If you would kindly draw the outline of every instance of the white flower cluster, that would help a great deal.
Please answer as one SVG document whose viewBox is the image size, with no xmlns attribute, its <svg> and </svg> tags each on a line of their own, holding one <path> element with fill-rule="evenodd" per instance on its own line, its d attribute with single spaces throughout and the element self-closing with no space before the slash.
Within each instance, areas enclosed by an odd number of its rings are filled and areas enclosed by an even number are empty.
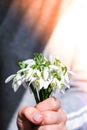
<svg viewBox="0 0 87 130">
<path fill-rule="evenodd" d="M 5 83 L 6 83 L 13 79 L 12 88 L 13 86 L 14 91 L 18 91 L 17 90 L 22 84 L 24 87 L 29 86 L 32 84 L 34 88 L 36 88 L 37 91 L 41 90 L 42 88 L 47 89 L 49 85 L 53 91 L 56 87 L 58 90 L 58 91 L 63 92 L 65 88 L 69 88 L 69 82 L 70 82 L 68 74 L 69 74 L 69 71 L 68 71 L 66 66 L 62 64 L 60 60 L 56 59 L 52 62 L 51 62 L 45 58 L 42 54 L 36 54 L 34 57 L 34 59 L 30 59 L 20 62 L 19 63 L 21 69 L 15 74 L 12 75 L 8 77 L 5 81 Z"/>
</svg>

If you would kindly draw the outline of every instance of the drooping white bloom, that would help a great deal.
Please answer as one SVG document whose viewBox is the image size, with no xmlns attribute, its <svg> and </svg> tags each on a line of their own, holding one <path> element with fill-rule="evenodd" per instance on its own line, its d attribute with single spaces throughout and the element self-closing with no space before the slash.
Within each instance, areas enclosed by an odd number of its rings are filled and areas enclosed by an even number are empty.
<svg viewBox="0 0 87 130">
<path fill-rule="evenodd" d="M 57 72 L 60 68 L 59 67 L 54 65 L 51 65 L 49 66 L 51 70 L 57 70 Z"/>
<path fill-rule="evenodd" d="M 20 86 L 21 86 L 23 81 L 23 76 L 22 78 L 20 74 L 17 74 L 13 80 L 12 87 L 14 90 L 16 92 Z"/>
<path fill-rule="evenodd" d="M 21 85 L 25 86 L 23 87 L 30 86 L 31 89 L 35 95 L 35 98 L 37 94 L 37 98 L 38 100 L 37 102 L 43 99 L 42 98 L 42 97 L 39 92 L 43 93 L 44 95 L 43 97 L 44 99 L 48 97 L 45 96 L 51 94 L 51 92 L 57 89 L 58 89 L 58 92 L 60 92 L 64 93 L 66 88 L 70 88 L 70 85 L 69 74 L 71 74 L 73 73 L 69 71 L 71 70 L 67 70 L 67 67 L 62 64 L 60 60 L 57 59 L 53 60 L 51 58 L 51 61 L 47 60 L 42 54 L 36 54 L 34 58 L 35 59 L 28 59 L 22 62 L 19 62 L 19 65 L 21 69 L 15 74 L 12 75 L 8 77 L 5 81 L 5 83 L 7 83 L 11 80 L 13 79 L 12 88 L 14 89 L 15 93 Z M 40 98 L 42 99 L 39 99 Z"/>
<path fill-rule="evenodd" d="M 10 76 L 5 80 L 5 83 L 7 83 L 13 79 L 16 75 L 17 74 L 14 74 Z"/>
<path fill-rule="evenodd" d="M 49 71 L 50 73 L 49 68 L 45 67 L 43 71 L 43 77 L 45 81 L 49 78 Z"/>
<path fill-rule="evenodd" d="M 47 89 L 50 83 L 50 82 L 45 80 L 42 78 L 40 78 L 40 89 L 45 88 L 43 89 Z"/>
<path fill-rule="evenodd" d="M 35 64 L 35 61 L 32 59 L 28 59 L 24 61 L 23 62 L 29 66 L 29 67 Z"/>
</svg>

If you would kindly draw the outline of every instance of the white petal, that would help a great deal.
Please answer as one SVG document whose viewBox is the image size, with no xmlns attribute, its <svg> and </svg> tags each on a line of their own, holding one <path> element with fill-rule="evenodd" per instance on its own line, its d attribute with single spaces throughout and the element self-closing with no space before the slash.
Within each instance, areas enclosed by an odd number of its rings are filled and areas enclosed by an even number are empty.
<svg viewBox="0 0 87 130">
<path fill-rule="evenodd" d="M 63 90 L 59 91 L 64 94 L 65 94 L 65 91 Z"/>
<path fill-rule="evenodd" d="M 65 86 L 68 88 L 70 88 L 70 85 L 68 84 Z"/>
<path fill-rule="evenodd" d="M 29 81 L 29 85 L 37 79 L 32 77 L 33 78 L 29 79 L 30 83 Z"/>
<path fill-rule="evenodd" d="M 71 83 L 70 82 L 68 75 L 64 75 L 66 76 L 64 78 L 66 79 L 64 79 L 67 84 Z"/>
<path fill-rule="evenodd" d="M 28 70 L 28 68 L 25 68 L 20 70 L 16 73 L 20 73 Z"/>
<path fill-rule="evenodd" d="M 61 88 L 61 84 L 57 79 L 57 87 L 60 91 Z"/>
<path fill-rule="evenodd" d="M 47 89 L 50 83 L 48 81 L 44 81 L 44 88 Z"/>
<path fill-rule="evenodd" d="M 44 71 L 44 80 L 47 80 L 49 76 L 49 73 L 48 68 L 45 68 Z"/>
<path fill-rule="evenodd" d="M 44 87 L 44 81 L 41 77 L 40 79 L 40 83 L 39 90 L 43 88 L 41 87 Z"/>
<path fill-rule="evenodd" d="M 28 72 L 29 73 L 25 75 L 25 78 L 26 82 L 30 80 L 30 77 L 32 77 L 33 70 L 30 68 Z"/>
<path fill-rule="evenodd" d="M 31 75 L 30 73 L 25 76 L 25 80 L 26 82 L 30 80 L 29 79 Z"/>
<path fill-rule="evenodd" d="M 16 75 L 17 74 L 14 74 L 10 76 L 5 80 L 5 83 L 7 83 L 13 79 Z"/>
<path fill-rule="evenodd" d="M 30 66 L 36 63 L 35 62 L 33 59 L 28 59 L 30 60 L 25 60 L 24 63 L 29 65 Z"/>
<path fill-rule="evenodd" d="M 72 75 L 76 75 L 77 74 L 73 72 L 68 70 L 67 72 Z"/>
<path fill-rule="evenodd" d="M 40 71 L 36 69 L 35 71 L 34 69 L 34 73 L 37 73 L 38 77 L 41 77 L 41 72 Z"/>
<path fill-rule="evenodd" d="M 25 76 L 18 73 L 16 76 L 16 79 L 19 80 L 23 78 Z"/>
<path fill-rule="evenodd" d="M 50 65 L 49 67 L 54 70 L 59 70 L 60 68 L 59 67 L 54 65 Z"/>
<path fill-rule="evenodd" d="M 19 82 L 14 82 L 12 83 L 12 87 L 14 90 L 14 92 L 16 92 L 20 86 L 21 85 L 21 81 L 17 81 Z"/>
<path fill-rule="evenodd" d="M 51 54 L 49 58 L 49 59 L 52 65 L 54 62 L 54 60 Z"/>
<path fill-rule="evenodd" d="M 22 82 L 22 86 L 23 84 L 24 88 L 27 88 L 29 86 L 25 83 L 27 82 Z"/>
</svg>

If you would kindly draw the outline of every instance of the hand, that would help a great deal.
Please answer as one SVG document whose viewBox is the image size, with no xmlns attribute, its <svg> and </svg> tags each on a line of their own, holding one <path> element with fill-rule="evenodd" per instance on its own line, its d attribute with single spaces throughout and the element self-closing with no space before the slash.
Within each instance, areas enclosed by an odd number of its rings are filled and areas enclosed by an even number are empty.
<svg viewBox="0 0 87 130">
<path fill-rule="evenodd" d="M 41 102 L 34 107 L 27 106 L 21 109 L 18 114 L 17 123 L 19 130 L 66 130 L 65 123 L 66 125 L 66 118 L 67 120 L 66 116 L 63 111 L 58 101 L 56 100 L 58 99 L 52 98 L 47 98 L 49 99 L 42 101 L 44 102 Z"/>
</svg>

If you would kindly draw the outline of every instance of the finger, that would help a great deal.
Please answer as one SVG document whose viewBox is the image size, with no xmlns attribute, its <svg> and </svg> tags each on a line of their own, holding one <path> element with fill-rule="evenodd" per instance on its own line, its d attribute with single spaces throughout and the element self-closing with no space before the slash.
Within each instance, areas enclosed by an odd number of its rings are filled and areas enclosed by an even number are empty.
<svg viewBox="0 0 87 130">
<path fill-rule="evenodd" d="M 46 111 L 41 113 L 43 116 L 43 120 L 42 125 L 48 125 L 57 124 L 64 123 L 64 125 L 67 119 L 66 115 L 65 114 L 62 110 L 63 109 L 59 109 L 56 113 L 56 111 Z"/>
<path fill-rule="evenodd" d="M 59 125 L 51 125 L 39 126 L 36 127 L 35 130 L 66 130 L 66 126 L 61 124 Z"/>
<path fill-rule="evenodd" d="M 41 111 L 47 111 L 51 110 L 52 112 L 52 110 L 57 111 L 61 106 L 57 99 L 52 97 L 50 98 L 49 98 L 45 100 L 44 101 L 39 103 L 39 104 L 36 105 L 36 108 Z"/>
<path fill-rule="evenodd" d="M 18 116 L 18 120 L 25 121 L 25 119 L 26 119 L 31 122 L 35 124 L 40 124 L 38 123 L 42 122 L 43 118 L 41 114 L 36 108 L 28 106 L 27 106 L 23 108 L 19 111 Z"/>
</svg>

